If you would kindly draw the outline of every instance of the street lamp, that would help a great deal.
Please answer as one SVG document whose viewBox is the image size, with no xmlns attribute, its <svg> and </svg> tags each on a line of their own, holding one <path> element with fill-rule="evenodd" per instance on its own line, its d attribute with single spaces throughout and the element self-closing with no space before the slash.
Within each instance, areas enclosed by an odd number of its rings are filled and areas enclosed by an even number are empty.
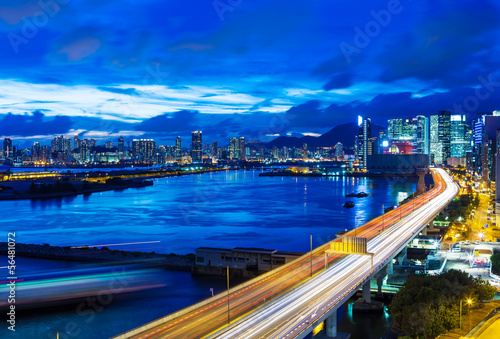
<svg viewBox="0 0 500 339">
<path fill-rule="evenodd" d="M 459 316 L 460 324 L 460 334 L 461 336 L 462 326 L 462 298 L 460 301 L 460 318 Z M 472 302 L 472 300 L 470 299 L 468 299 L 467 302 L 468 305 L 470 306 Z"/>
<path fill-rule="evenodd" d="M 313 268 L 313 261 L 312 254 L 313 250 L 312 243 L 312 239 L 313 233 L 309 233 L 310 235 L 310 275 L 312 278 Z M 306 233 L 305 231 L 304 233 Z"/>
</svg>

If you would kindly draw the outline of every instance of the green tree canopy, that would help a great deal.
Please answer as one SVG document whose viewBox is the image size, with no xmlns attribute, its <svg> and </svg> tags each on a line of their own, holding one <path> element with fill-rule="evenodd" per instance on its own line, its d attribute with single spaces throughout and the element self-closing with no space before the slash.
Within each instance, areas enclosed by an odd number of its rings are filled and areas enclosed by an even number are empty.
<svg viewBox="0 0 500 339">
<path fill-rule="evenodd" d="M 496 290 L 488 282 L 478 278 L 474 278 L 464 271 L 451 270 L 436 276 L 421 275 L 410 275 L 401 289 L 394 297 L 389 307 L 389 312 L 395 320 L 407 334 L 415 338 L 435 337 L 451 329 L 459 326 L 459 310 L 460 300 L 489 300 L 494 297 Z M 464 315 L 469 311 L 466 306 L 463 310 Z"/>
</svg>

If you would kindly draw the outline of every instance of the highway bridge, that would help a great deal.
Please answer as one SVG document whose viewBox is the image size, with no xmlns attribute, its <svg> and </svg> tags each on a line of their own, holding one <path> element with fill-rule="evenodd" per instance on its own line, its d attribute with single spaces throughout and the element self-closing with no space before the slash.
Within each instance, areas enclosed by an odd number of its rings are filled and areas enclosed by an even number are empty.
<svg viewBox="0 0 500 339">
<path fill-rule="evenodd" d="M 459 188 L 443 169 L 433 169 L 434 188 L 410 202 L 371 221 L 344 235 L 368 238 L 367 250 L 373 254 L 373 270 L 370 256 L 333 254 L 325 253 L 330 247 L 330 243 L 321 246 L 292 262 L 231 289 L 228 293 L 222 293 L 192 306 L 120 335 L 114 338 L 232 338 L 303 338 L 322 322 L 326 320 L 326 334 L 332 337 L 336 337 L 336 310 L 362 287 L 363 299 L 370 302 L 370 281 L 378 272 L 391 267 L 393 258 L 406 247 L 407 243 L 413 239 L 459 192 Z"/>
</svg>

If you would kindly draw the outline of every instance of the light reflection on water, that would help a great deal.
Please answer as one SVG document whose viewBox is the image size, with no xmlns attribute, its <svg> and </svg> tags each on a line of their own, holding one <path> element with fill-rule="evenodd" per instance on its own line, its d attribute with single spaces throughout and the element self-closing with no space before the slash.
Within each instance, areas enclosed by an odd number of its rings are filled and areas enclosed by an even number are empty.
<svg viewBox="0 0 500 339">
<path fill-rule="evenodd" d="M 386 207 L 396 204 L 401 198 L 415 189 L 417 181 L 356 178 L 325 178 L 259 177 L 258 171 L 230 171 L 156 179 L 153 186 L 58 199 L 40 200 L 0 201 L 3 222 L 2 231 L 18 231 L 17 241 L 25 243 L 48 243 L 52 245 L 66 245 L 81 246 L 90 241 L 94 243 L 119 243 L 160 240 L 162 248 L 154 251 L 165 253 L 189 253 L 199 246 L 222 247 L 259 247 L 297 251 L 307 251 L 309 247 L 308 237 L 303 232 L 314 232 L 313 245 L 317 246 L 333 238 L 338 231 L 353 228 L 355 215 L 358 226 L 381 214 L 383 203 Z M 370 194 L 368 198 L 354 199 L 356 206 L 351 209 L 342 208 L 345 193 L 364 191 Z"/>
</svg>

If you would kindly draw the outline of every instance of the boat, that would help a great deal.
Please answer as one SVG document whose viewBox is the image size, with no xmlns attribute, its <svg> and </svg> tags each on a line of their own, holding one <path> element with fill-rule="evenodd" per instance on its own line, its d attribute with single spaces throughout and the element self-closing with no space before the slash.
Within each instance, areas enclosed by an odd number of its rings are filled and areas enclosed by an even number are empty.
<svg viewBox="0 0 500 339">
<path fill-rule="evenodd" d="M 346 194 L 345 197 L 355 197 L 360 198 L 369 196 L 368 195 L 368 194 L 364 192 L 354 193 L 354 192 L 350 194 Z"/>
<path fill-rule="evenodd" d="M 352 201 L 346 201 L 343 206 L 343 207 L 348 208 L 353 208 L 355 205 L 356 204 Z"/>
</svg>

